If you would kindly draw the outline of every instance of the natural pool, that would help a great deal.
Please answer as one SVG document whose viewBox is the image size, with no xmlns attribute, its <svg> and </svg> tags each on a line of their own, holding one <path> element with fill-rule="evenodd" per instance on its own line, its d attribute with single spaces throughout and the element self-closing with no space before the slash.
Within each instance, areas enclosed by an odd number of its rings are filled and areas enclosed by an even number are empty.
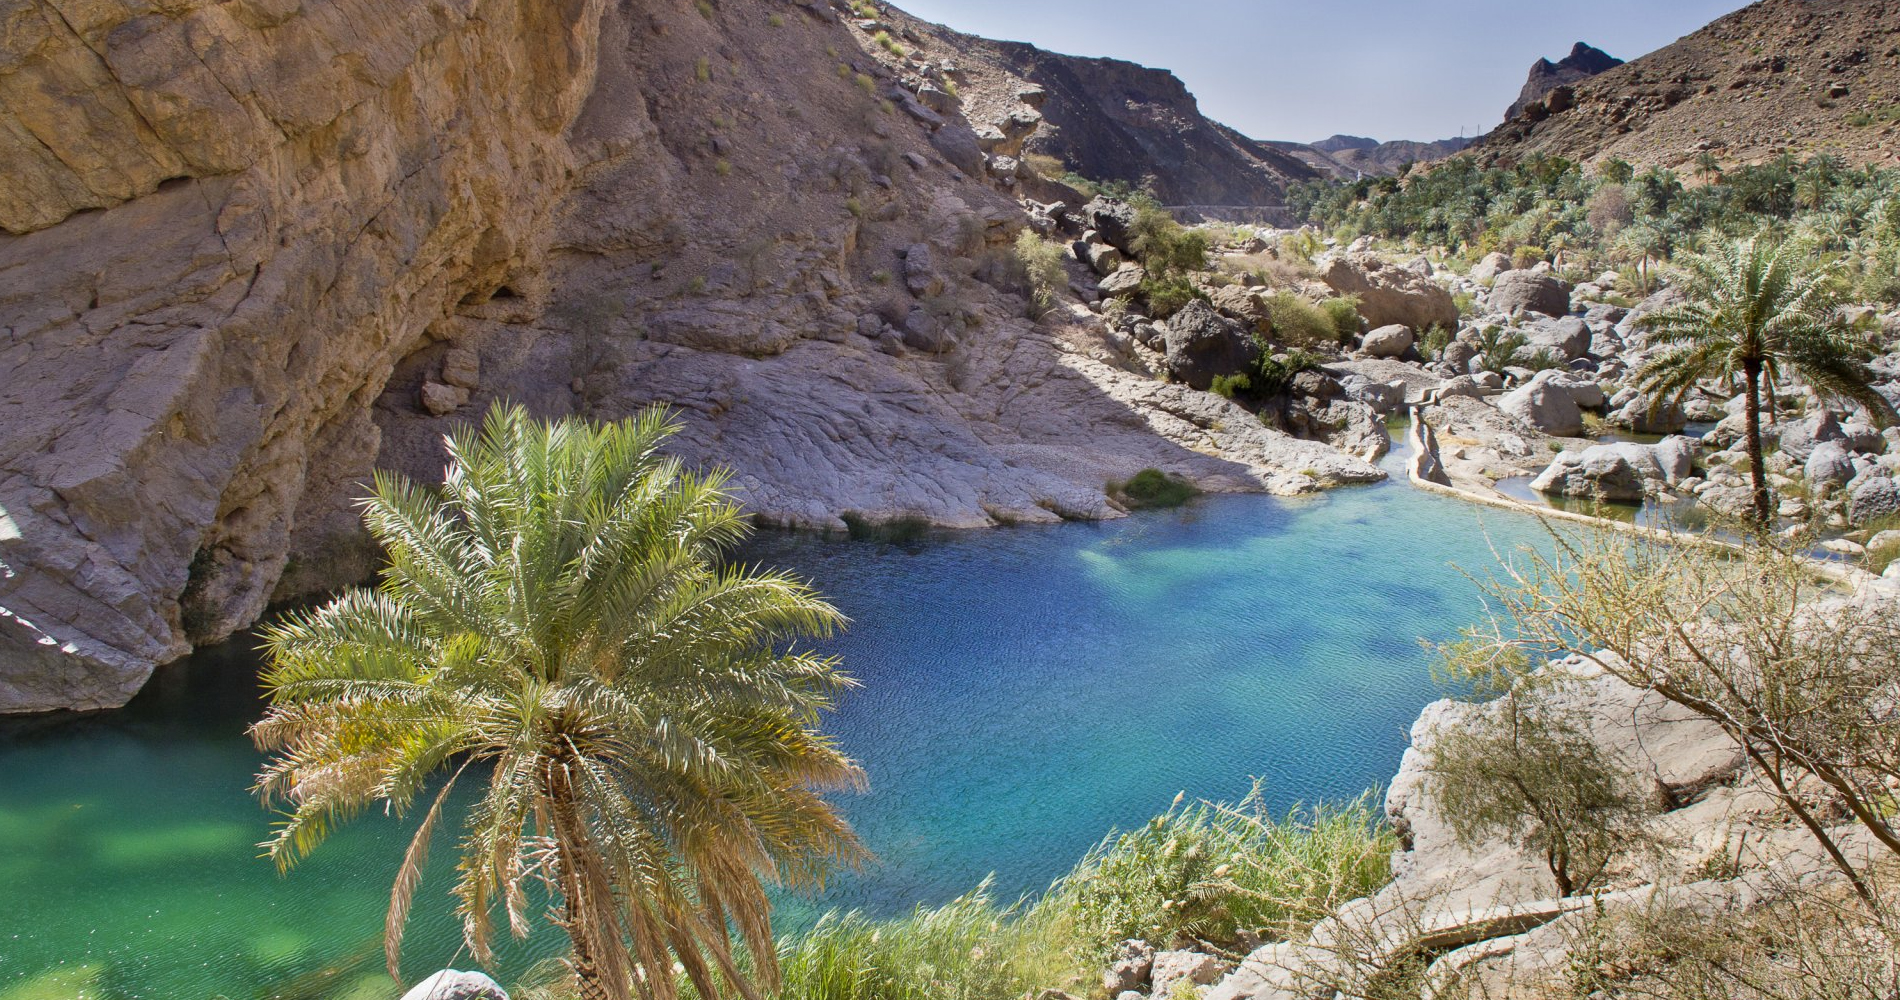
<svg viewBox="0 0 1900 1000">
<path fill-rule="evenodd" d="M 829 724 L 870 773 L 870 792 L 840 799 L 879 862 L 837 881 L 822 900 L 788 899 L 780 923 L 795 925 L 829 904 L 891 912 L 956 896 L 993 871 L 1003 895 L 1041 889 L 1112 827 L 1133 825 L 1166 807 L 1175 794 L 1232 799 L 1260 775 L 1274 804 L 1352 796 L 1391 777 L 1417 709 L 1436 695 L 1418 638 L 1447 638 L 1476 613 L 1475 589 L 1457 567 L 1483 572 L 1495 556 L 1544 537 L 1534 520 L 1425 493 L 1396 482 L 1294 500 L 1232 495 L 1115 522 L 947 535 L 904 546 L 768 535 L 746 555 L 806 572 L 856 623 L 831 646 L 864 683 Z M 239 645 L 203 652 L 165 671 L 122 713 L 0 723 L 0 1000 L 394 997 L 379 955 L 382 911 L 406 830 L 380 815 L 365 817 L 286 878 L 255 856 L 269 818 L 245 794 L 257 759 L 241 732 L 256 713 L 249 654 Z M 466 960 L 437 878 L 420 894 L 404 957 L 411 974 Z M 559 948 L 560 934 L 545 927 L 531 942 L 505 951 L 502 979 Z M 437 840 L 436 874 L 450 864 L 447 840 Z"/>
</svg>

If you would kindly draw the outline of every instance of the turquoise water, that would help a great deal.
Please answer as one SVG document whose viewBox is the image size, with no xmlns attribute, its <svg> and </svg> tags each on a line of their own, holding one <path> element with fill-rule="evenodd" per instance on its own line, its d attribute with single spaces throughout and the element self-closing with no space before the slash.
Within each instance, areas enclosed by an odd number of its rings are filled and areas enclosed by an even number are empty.
<svg viewBox="0 0 1900 1000">
<path fill-rule="evenodd" d="M 1350 796 L 1390 778 L 1417 710 L 1435 694 L 1419 638 L 1448 638 L 1477 612 L 1475 589 L 1453 564 L 1481 572 L 1502 551 L 1543 537 L 1534 521 L 1387 484 L 1295 500 L 1231 495 L 1115 522 L 957 534 L 900 546 L 771 535 L 746 555 L 807 573 L 856 623 L 830 646 L 864 683 L 828 724 L 869 772 L 870 791 L 838 799 L 879 860 L 836 881 L 822 899 L 787 899 L 780 924 L 796 926 L 823 905 L 859 906 L 884 914 L 953 897 L 992 872 L 1005 895 L 1042 889 L 1110 828 L 1142 822 L 1176 795 L 1235 798 L 1259 775 L 1275 805 Z M 269 819 L 245 794 L 258 760 L 241 733 L 256 711 L 247 652 L 227 646 L 165 670 L 128 710 L 78 719 L 10 721 L 0 733 L 0 1000 L 394 997 L 381 968 L 379 936 L 388 882 L 403 845 L 404 827 L 380 814 L 365 817 L 286 878 L 254 856 Z M 423 888 L 404 955 L 408 971 L 466 964 L 438 877 Z M 546 929 L 502 955 L 503 978 L 561 947 L 559 933 Z M 438 841 L 437 876 L 447 873 L 447 841 Z"/>
</svg>

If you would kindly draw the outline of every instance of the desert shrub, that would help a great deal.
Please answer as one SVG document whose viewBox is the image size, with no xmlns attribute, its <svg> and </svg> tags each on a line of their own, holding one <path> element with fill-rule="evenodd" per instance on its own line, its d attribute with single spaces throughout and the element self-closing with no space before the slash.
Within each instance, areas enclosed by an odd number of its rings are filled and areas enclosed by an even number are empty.
<svg viewBox="0 0 1900 1000">
<path fill-rule="evenodd" d="M 1812 570 L 1803 543 L 1771 535 L 1752 537 L 1739 547 L 1720 549 L 1604 530 L 1560 538 L 1554 554 L 1527 553 L 1484 587 L 1493 617 L 1467 634 L 1477 655 L 1501 663 L 1569 649 L 1606 674 L 1663 698 L 1721 729 L 1740 748 L 1763 783 L 1808 832 L 1870 908 L 1876 894 L 1806 797 L 1796 779 L 1811 779 L 1838 800 L 1889 863 L 1900 862 L 1900 830 L 1892 806 L 1892 789 L 1900 784 L 1900 716 L 1890 710 L 1900 692 L 1900 619 L 1879 601 L 1845 599 Z"/>
<path fill-rule="evenodd" d="M 1238 373 L 1233 375 L 1216 375 L 1212 380 L 1210 391 L 1226 399 L 1232 399 L 1239 395 L 1246 395 L 1252 389 L 1251 378 L 1247 373 Z"/>
<path fill-rule="evenodd" d="M 1135 219 L 1131 227 L 1131 249 L 1151 277 L 1166 278 L 1206 269 L 1209 241 L 1206 233 L 1181 226 L 1167 211 L 1150 200 L 1135 203 Z"/>
<path fill-rule="evenodd" d="M 1482 329 L 1478 335 L 1476 363 L 1480 370 L 1503 374 L 1507 368 L 1516 365 L 1519 352 L 1528 341 L 1523 334 L 1492 324 Z"/>
<path fill-rule="evenodd" d="M 1338 328 L 1332 314 L 1292 291 L 1278 291 L 1267 297 L 1267 308 L 1275 339 L 1281 343 L 1294 347 L 1307 348 L 1338 341 Z"/>
<path fill-rule="evenodd" d="M 1513 267 L 1521 269 L 1529 268 L 1545 260 L 1545 251 L 1540 247 L 1526 245 L 1518 247 L 1511 252 Z"/>
<path fill-rule="evenodd" d="M 1038 177 L 1054 179 L 1059 178 L 1069 172 L 1065 163 L 1055 156 L 1043 153 L 1030 152 L 1024 154 L 1020 162 Z"/>
<path fill-rule="evenodd" d="M 1516 682 L 1497 701 L 1471 709 L 1454 724 L 1440 728 L 1423 751 L 1430 776 L 1427 793 L 1461 844 L 1473 849 L 1496 837 L 1518 843 L 1541 854 L 1562 896 L 1581 894 L 1596 886 L 1612 860 L 1641 841 L 1647 807 L 1640 784 L 1624 765 L 1607 757 L 1589 733 L 1588 719 L 1549 695 L 1554 681 L 1518 676 L 1522 667 L 1514 661 L 1507 676 Z M 1484 649 L 1453 645 L 1445 652 L 1454 669 L 1493 675 L 1499 668 Z"/>
<path fill-rule="evenodd" d="M 1063 262 L 1065 249 L 1061 244 L 1044 239 L 1026 227 L 1019 235 L 1014 248 L 1014 256 L 1022 269 L 1029 292 L 1029 309 L 1032 318 L 1038 318 L 1054 307 L 1067 285 L 1067 274 Z"/>
<path fill-rule="evenodd" d="M 1110 492 L 1118 496 L 1126 506 L 1136 509 L 1163 508 L 1180 506 L 1198 494 L 1199 490 L 1185 480 L 1153 468 L 1145 468 L 1124 482 L 1110 484 Z"/>
<path fill-rule="evenodd" d="M 1520 352 L 1517 357 L 1517 366 L 1532 370 L 1534 372 L 1568 367 L 1565 359 L 1552 348 L 1544 347 L 1527 352 Z"/>
<path fill-rule="evenodd" d="M 1454 337 L 1453 330 L 1441 324 L 1434 324 L 1421 333 L 1419 340 L 1419 346 L 1422 354 L 1428 359 L 1436 358 L 1447 347 Z"/>
<path fill-rule="evenodd" d="M 1205 298 L 1205 294 L 1184 276 L 1158 277 L 1151 274 L 1144 278 L 1139 288 L 1139 293 L 1149 306 L 1149 310 L 1155 318 L 1164 319 L 1171 316 L 1196 298 Z"/>
<path fill-rule="evenodd" d="M 1359 299 L 1356 295 L 1330 298 L 1322 301 L 1318 304 L 1321 311 L 1327 316 L 1333 327 L 1337 341 L 1343 344 L 1362 333 L 1363 320 L 1358 310 Z"/>
<path fill-rule="evenodd" d="M 1315 371 L 1321 369 L 1321 361 L 1317 356 L 1297 348 L 1282 354 L 1270 354 L 1263 351 L 1251 381 L 1257 395 L 1263 398 L 1271 398 L 1285 394 L 1291 387 L 1295 377 L 1304 372 Z"/>
<path fill-rule="evenodd" d="M 1371 794 L 1340 807 L 1294 807 L 1278 817 L 1265 810 L 1257 790 L 1237 807 L 1177 802 L 1141 828 L 1104 839 L 1036 907 L 1044 917 L 1060 915 L 1079 941 L 1101 949 L 1093 957 L 1098 964 L 1107 947 L 1125 938 L 1140 937 L 1160 946 L 1190 938 L 1232 943 L 1242 931 L 1262 931 L 1284 939 L 1304 929 L 1346 901 L 1366 894 L 1390 880 L 1389 860 L 1395 841 L 1378 822 Z"/>
</svg>

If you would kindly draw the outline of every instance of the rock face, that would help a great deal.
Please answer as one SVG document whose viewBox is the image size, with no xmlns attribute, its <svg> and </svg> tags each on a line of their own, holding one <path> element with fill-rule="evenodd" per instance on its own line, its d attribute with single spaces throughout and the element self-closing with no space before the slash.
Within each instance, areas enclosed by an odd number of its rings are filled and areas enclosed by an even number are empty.
<svg viewBox="0 0 1900 1000">
<path fill-rule="evenodd" d="M 1458 308 L 1449 291 L 1419 272 L 1392 264 L 1372 254 L 1349 254 L 1325 258 L 1319 263 L 1321 279 L 1339 295 L 1356 295 L 1360 297 L 1359 312 L 1372 328 L 1398 324 L 1420 332 L 1436 325 L 1455 328 L 1459 315 Z"/>
<path fill-rule="evenodd" d="M 590 93 L 600 1 L 524 5 L 492 0 L 437 7 L 344 2 L 319 6 L 180 3 L 162 9 L 107 0 L 69 19 L 45 3 L 16 10 L 0 42 L 10 69 L 0 120 L 0 254 L 0 371 L 0 507 L 10 530 L 0 531 L 0 607 L 0 708 L 105 707 L 123 702 L 156 664 L 254 620 L 283 572 L 303 501 L 367 470 L 379 438 L 369 411 L 391 369 L 457 307 L 530 282 L 525 263 L 550 234 L 554 196 L 566 186 L 573 158 L 563 133 Z M 327 494 L 303 522 L 329 512 Z"/>
<path fill-rule="evenodd" d="M 960 105 L 973 123 L 994 123 L 1006 139 L 1002 148 L 1055 157 L 1068 168 L 1092 179 L 1152 185 L 1154 195 L 1166 204 L 1180 206 L 1282 207 L 1287 184 L 1321 176 L 1311 165 L 1271 144 L 1256 141 L 1202 115 L 1195 98 L 1173 73 L 1120 60 L 1062 55 L 1019 42 L 997 41 L 966 35 L 888 8 L 880 16 L 902 34 L 908 31 L 923 44 L 926 56 L 955 62 Z M 1023 135 L 1010 137 L 1010 117 L 1029 121 Z"/>
<path fill-rule="evenodd" d="M 1498 275 L 1489 296 L 1489 304 L 1494 310 L 1508 314 L 1520 311 L 1534 312 L 1553 317 L 1561 317 L 1570 313 L 1570 289 L 1563 281 L 1550 275 L 1521 269 L 1507 271 Z"/>
<path fill-rule="evenodd" d="M 1532 104 L 1541 100 L 1557 87 L 1575 84 L 1620 65 L 1624 62 L 1586 43 L 1578 42 L 1567 56 L 1554 63 L 1542 57 L 1530 68 L 1527 80 L 1517 99 L 1506 112 L 1503 120 L 1507 122 L 1517 118 Z"/>
<path fill-rule="evenodd" d="M 1168 320 L 1165 338 L 1167 368 L 1172 378 L 1195 389 L 1207 390 L 1215 377 L 1250 371 L 1259 358 L 1261 348 L 1250 334 L 1237 323 L 1220 315 L 1207 303 L 1198 299 L 1191 302 Z"/>
<path fill-rule="evenodd" d="M 1364 335 L 1361 347 L 1369 356 L 1381 358 L 1390 358 L 1402 356 L 1412 348 L 1414 340 L 1413 331 L 1404 325 L 1392 324 L 1373 329 Z"/>
<path fill-rule="evenodd" d="M 976 262 L 1011 241 L 1027 220 L 1014 201 L 945 152 L 979 148 L 970 124 L 919 104 L 828 9 L 728 0 L 708 15 L 686 0 L 609 7 L 599 0 L 533 4 L 464 0 L 451 5 L 135 3 L 106 0 L 60 18 L 48 4 L 16 11 L 1 36 L 0 127 L 0 372 L 0 712 L 120 705 L 157 665 L 251 623 L 267 605 L 362 580 L 376 562 L 349 504 L 378 466 L 433 480 L 442 468 L 441 436 L 505 397 L 546 415 L 625 416 L 653 403 L 673 407 L 685 426 L 676 448 L 688 462 L 733 464 L 740 494 L 763 523 L 839 529 L 845 514 L 872 520 L 914 516 L 951 526 L 1118 516 L 1101 484 L 1152 465 L 1216 490 L 1298 491 L 1381 476 L 1370 465 L 1267 429 L 1229 402 L 1135 373 L 1108 348 L 1098 319 L 1023 321 L 1021 298 L 980 281 Z M 807 78 L 794 119 L 766 82 Z M 833 71 L 845 51 L 875 93 Z"/>
<path fill-rule="evenodd" d="M 1900 86 L 1900 66 L 1888 52 L 1900 27 L 1900 7 L 1887 0 L 1762 0 L 1723 17 L 1661 49 L 1560 88 L 1568 99 L 1535 101 L 1478 142 L 1471 152 L 1481 163 L 1509 165 L 1543 153 L 1592 163 L 1616 156 L 1638 166 L 1685 168 L 1706 151 L 1725 164 L 1763 162 L 1788 149 L 1825 149 L 1852 164 L 1893 162 L 1892 136 L 1879 126 L 1868 127 L 1859 115 L 1877 118 Z"/>
<path fill-rule="evenodd" d="M 1498 410 L 1541 433 L 1562 436 L 1579 434 L 1583 427 L 1581 410 L 1571 392 L 1565 387 L 1549 379 L 1534 379 L 1529 383 L 1498 397 Z"/>
<path fill-rule="evenodd" d="M 1687 437 L 1673 436 L 1651 446 L 1627 441 L 1592 446 L 1581 451 L 1561 453 L 1530 485 L 1533 490 L 1543 493 L 1610 501 L 1636 501 L 1677 483 L 1691 474 L 1694 464 L 1695 442 Z"/>
</svg>

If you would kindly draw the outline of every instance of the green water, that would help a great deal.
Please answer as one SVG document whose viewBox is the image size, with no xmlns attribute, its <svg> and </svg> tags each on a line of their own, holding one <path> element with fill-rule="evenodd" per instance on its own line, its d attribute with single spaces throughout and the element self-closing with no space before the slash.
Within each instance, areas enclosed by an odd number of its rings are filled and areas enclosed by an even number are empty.
<svg viewBox="0 0 1900 1000">
<path fill-rule="evenodd" d="M 869 771 L 870 791 L 839 799 L 879 861 L 836 882 L 822 899 L 785 899 L 780 926 L 797 926 L 825 905 L 849 905 L 887 913 L 956 896 L 993 871 L 1004 894 L 1037 891 L 1112 827 L 1142 822 L 1176 795 L 1237 797 L 1258 774 L 1276 803 L 1349 796 L 1391 777 L 1417 709 L 1436 695 L 1418 638 L 1446 638 L 1477 612 L 1475 589 L 1453 564 L 1474 569 L 1543 534 L 1534 521 L 1387 484 L 1290 501 L 1256 496 L 1218 497 L 1113 523 L 999 530 L 898 545 L 764 537 L 747 554 L 808 573 L 856 622 L 832 647 L 865 684 L 827 724 Z M 381 913 L 406 830 L 381 814 L 366 816 L 286 878 L 255 856 L 269 819 L 244 792 L 258 761 L 241 734 L 256 712 L 249 655 L 227 646 L 166 669 L 128 710 L 90 717 L 6 722 L 0 734 L 0 1000 L 395 997 L 380 970 Z M 443 895 L 447 839 L 439 839 L 434 877 L 420 894 L 404 960 L 411 974 L 467 960 Z M 548 929 L 502 953 L 504 981 L 563 943 Z"/>
</svg>

